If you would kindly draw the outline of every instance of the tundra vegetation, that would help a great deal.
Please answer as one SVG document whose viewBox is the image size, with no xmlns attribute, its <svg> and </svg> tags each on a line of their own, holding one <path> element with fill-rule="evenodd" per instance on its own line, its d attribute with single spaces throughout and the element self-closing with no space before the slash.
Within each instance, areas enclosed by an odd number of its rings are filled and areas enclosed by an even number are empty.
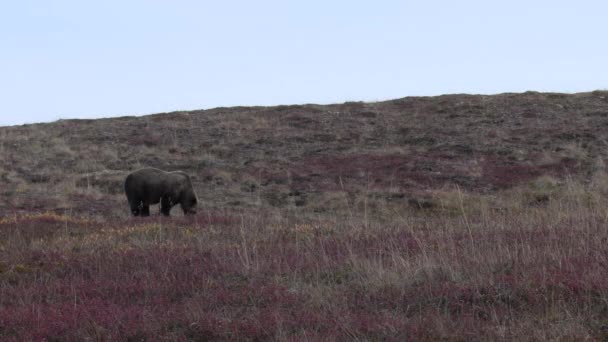
<svg viewBox="0 0 608 342">
<path fill-rule="evenodd" d="M 489 96 L 454 95 L 370 103 L 220 109 L 102 120 L 67 120 L 54 123 L 0 128 L 0 340 L 337 340 L 602 340 L 608 338 L 608 183 L 605 168 L 608 115 L 608 93 L 600 91 L 575 95 L 530 93 Z M 188 171 L 199 199 L 198 215 L 163 217 L 154 209 L 151 217 L 131 217 L 123 192 L 124 177 L 132 170 L 145 166 Z"/>
</svg>

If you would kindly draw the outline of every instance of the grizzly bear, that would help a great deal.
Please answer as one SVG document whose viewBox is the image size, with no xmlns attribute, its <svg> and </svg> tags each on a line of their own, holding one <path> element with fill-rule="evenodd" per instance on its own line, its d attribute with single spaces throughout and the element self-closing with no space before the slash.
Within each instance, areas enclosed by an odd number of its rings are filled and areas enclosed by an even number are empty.
<svg viewBox="0 0 608 342">
<path fill-rule="evenodd" d="M 150 216 L 149 205 L 160 203 L 160 211 L 164 216 L 169 216 L 172 207 L 179 203 L 185 215 L 196 213 L 197 198 L 194 191 L 189 175 L 181 171 L 168 172 L 154 168 L 144 168 L 133 172 L 126 177 L 125 184 L 125 191 L 131 211 L 134 216 Z"/>
</svg>

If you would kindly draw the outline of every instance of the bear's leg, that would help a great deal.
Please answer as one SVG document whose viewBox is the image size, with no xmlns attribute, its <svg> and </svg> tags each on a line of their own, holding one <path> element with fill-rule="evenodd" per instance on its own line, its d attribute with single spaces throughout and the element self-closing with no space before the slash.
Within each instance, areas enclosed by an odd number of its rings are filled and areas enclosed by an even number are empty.
<svg viewBox="0 0 608 342">
<path fill-rule="evenodd" d="M 160 210 L 162 215 L 166 216 L 170 216 L 171 207 L 171 203 L 169 197 L 165 196 L 164 195 L 161 199 L 160 204 Z"/>
<path fill-rule="evenodd" d="M 128 204 L 130 204 L 130 208 L 133 215 L 134 216 L 139 216 L 141 213 L 141 202 L 137 202 L 133 201 Z"/>
<path fill-rule="evenodd" d="M 149 205 L 147 205 L 143 204 L 141 210 L 141 216 L 150 216 L 150 210 Z"/>
</svg>

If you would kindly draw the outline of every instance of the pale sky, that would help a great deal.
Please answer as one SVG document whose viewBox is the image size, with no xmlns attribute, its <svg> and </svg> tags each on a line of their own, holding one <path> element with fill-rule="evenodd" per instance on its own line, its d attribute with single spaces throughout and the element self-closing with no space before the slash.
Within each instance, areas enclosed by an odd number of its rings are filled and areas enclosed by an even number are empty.
<svg viewBox="0 0 608 342">
<path fill-rule="evenodd" d="M 0 126 L 71 118 L 92 118 L 211 108 L 221 106 L 317 103 L 340 103 L 346 101 L 376 101 L 415 95 L 436 95 L 450 93 L 483 93 L 520 92 L 528 90 L 566 92 L 577 92 L 608 88 L 607 1 L 467 1 L 355 1 L 286 1 L 105 0 L 101 1 L 64 0 L 0 0 Z"/>
</svg>

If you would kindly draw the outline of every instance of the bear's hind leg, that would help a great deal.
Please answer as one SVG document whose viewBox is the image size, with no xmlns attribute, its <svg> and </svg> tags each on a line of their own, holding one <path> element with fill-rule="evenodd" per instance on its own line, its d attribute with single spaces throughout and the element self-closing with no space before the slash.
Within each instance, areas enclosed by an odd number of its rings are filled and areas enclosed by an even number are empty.
<svg viewBox="0 0 608 342">
<path fill-rule="evenodd" d="M 150 210 L 149 205 L 147 205 L 143 204 L 141 208 L 141 216 L 150 216 Z"/>
<path fill-rule="evenodd" d="M 161 198 L 160 205 L 160 210 L 162 215 L 166 216 L 170 216 L 171 206 L 171 202 L 169 198 L 170 197 L 164 196 Z"/>
</svg>

